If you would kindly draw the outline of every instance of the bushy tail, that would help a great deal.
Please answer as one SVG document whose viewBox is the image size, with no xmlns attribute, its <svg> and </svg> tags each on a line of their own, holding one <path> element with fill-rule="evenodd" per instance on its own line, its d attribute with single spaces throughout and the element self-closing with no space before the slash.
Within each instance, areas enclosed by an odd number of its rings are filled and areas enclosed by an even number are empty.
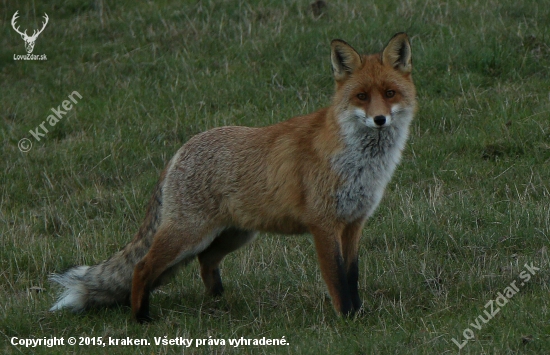
<svg viewBox="0 0 550 355">
<path fill-rule="evenodd" d="M 162 192 L 164 181 L 164 171 L 149 202 L 146 217 L 134 239 L 121 250 L 107 260 L 97 265 L 91 266 L 75 266 L 61 274 L 52 274 L 50 280 L 59 284 L 65 288 L 54 305 L 49 310 L 53 311 L 68 308 L 75 312 L 79 312 L 92 307 L 129 303 L 131 291 L 134 266 L 146 255 L 152 243 L 153 237 L 160 224 L 161 218 Z"/>
</svg>

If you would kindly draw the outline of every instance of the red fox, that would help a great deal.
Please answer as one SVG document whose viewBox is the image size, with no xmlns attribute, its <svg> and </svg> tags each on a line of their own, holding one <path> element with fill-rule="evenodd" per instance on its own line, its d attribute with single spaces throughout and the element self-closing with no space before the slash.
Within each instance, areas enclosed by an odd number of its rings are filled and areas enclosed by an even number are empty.
<svg viewBox="0 0 550 355">
<path fill-rule="evenodd" d="M 377 207 L 402 154 L 416 107 L 416 92 L 411 75 L 412 67 L 411 46 L 406 33 L 397 33 L 380 53 L 360 56 L 347 42 L 336 40 L 331 41 L 331 61 L 335 83 L 335 93 L 329 107 L 270 126 L 257 128 L 231 126 L 216 128 L 194 136 L 178 150 L 161 175 L 147 209 L 146 218 L 133 240 L 108 260 L 94 266 L 76 266 L 61 274 L 52 274 L 51 279 L 66 288 L 50 311 L 68 308 L 78 312 L 91 307 L 131 301 L 133 317 L 140 322 L 149 321 L 149 294 L 179 265 L 186 264 L 197 256 L 200 264 L 200 273 L 208 294 L 219 295 L 224 291 L 218 266 L 225 256 L 251 241 L 258 231 L 291 234 L 312 233 L 322 276 L 327 286 L 335 310 L 342 315 L 350 315 L 360 310 L 361 302 L 358 291 L 358 249 L 364 223 Z"/>
</svg>

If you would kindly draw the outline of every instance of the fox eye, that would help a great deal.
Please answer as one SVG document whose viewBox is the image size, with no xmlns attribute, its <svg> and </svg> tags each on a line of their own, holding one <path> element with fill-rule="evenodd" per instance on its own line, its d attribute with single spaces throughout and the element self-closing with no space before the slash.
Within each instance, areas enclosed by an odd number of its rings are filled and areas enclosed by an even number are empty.
<svg viewBox="0 0 550 355">
<path fill-rule="evenodd" d="M 385 92 L 385 96 L 388 98 L 391 98 L 395 96 L 395 91 L 393 90 L 388 90 Z"/>
<path fill-rule="evenodd" d="M 358 95 L 357 93 L 357 98 L 362 101 L 368 100 L 367 99 L 367 94 L 365 93 L 359 93 Z"/>
</svg>

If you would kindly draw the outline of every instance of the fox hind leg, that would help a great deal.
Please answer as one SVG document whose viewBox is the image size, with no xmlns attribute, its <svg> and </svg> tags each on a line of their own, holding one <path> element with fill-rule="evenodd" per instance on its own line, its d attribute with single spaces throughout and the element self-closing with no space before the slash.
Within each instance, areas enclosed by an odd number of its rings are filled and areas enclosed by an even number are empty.
<svg viewBox="0 0 550 355">
<path fill-rule="evenodd" d="M 199 253 L 211 243 L 216 234 L 203 228 L 187 228 L 184 230 L 176 226 L 176 223 L 163 223 L 155 235 L 150 249 L 143 259 L 135 265 L 133 277 L 131 299 L 133 316 L 139 323 L 150 321 L 149 310 L 149 295 L 160 276 L 168 270 L 182 261 L 190 259 Z M 196 231 L 190 234 L 190 230 Z M 180 222 L 179 225 L 185 225 Z"/>
<path fill-rule="evenodd" d="M 198 254 L 198 259 L 200 263 L 200 273 L 206 289 L 207 294 L 214 296 L 220 296 L 223 292 L 223 287 L 219 270 L 219 264 L 226 255 L 240 248 L 252 240 L 256 234 L 255 232 L 233 228 L 230 228 L 223 231 L 205 250 Z"/>
</svg>

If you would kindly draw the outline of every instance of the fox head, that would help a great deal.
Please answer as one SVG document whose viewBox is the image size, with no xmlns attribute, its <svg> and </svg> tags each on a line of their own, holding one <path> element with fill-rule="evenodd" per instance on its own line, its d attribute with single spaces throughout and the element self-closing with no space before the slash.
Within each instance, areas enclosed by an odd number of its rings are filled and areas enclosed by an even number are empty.
<svg viewBox="0 0 550 355">
<path fill-rule="evenodd" d="M 334 78 L 336 83 L 336 90 L 333 101 L 337 116 L 341 123 L 354 130 L 363 128 L 374 129 L 384 129 L 405 120 L 410 122 L 416 108 L 416 91 L 411 77 L 412 67 L 412 58 L 411 47 L 408 37 L 405 33 L 398 33 L 392 37 L 381 53 L 362 56 L 346 42 L 338 39 L 333 40 L 331 44 L 331 60 Z"/>
</svg>

